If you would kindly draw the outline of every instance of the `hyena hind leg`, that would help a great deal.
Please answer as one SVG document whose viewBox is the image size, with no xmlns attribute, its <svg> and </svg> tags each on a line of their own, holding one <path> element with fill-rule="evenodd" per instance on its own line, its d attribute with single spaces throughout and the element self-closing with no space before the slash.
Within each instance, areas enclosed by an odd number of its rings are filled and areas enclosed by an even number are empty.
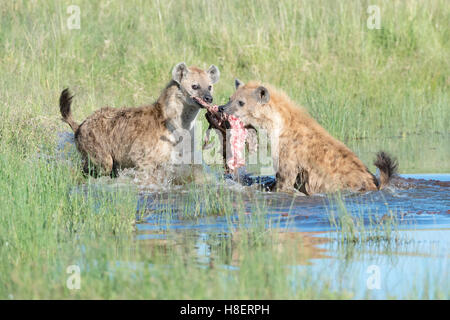
<svg viewBox="0 0 450 320">
<path fill-rule="evenodd" d="M 306 195 L 308 195 L 307 189 L 308 177 L 308 172 L 305 170 L 301 169 L 299 173 L 297 174 L 294 185 L 294 188 L 300 192 Z"/>
<path fill-rule="evenodd" d="M 112 159 L 111 155 L 104 154 L 103 156 L 97 155 L 95 157 L 91 157 L 87 156 L 83 157 L 83 172 L 85 175 L 89 175 L 94 177 L 98 177 L 102 175 L 111 175 L 111 177 L 117 176 L 117 169 L 114 165 L 113 159 Z"/>
</svg>

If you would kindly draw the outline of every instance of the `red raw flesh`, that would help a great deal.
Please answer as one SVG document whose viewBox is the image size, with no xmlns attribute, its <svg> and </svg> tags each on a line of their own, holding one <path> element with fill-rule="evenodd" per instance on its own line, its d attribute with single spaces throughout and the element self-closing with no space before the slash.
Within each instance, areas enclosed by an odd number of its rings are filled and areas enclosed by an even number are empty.
<svg viewBox="0 0 450 320">
<path fill-rule="evenodd" d="M 235 171 L 236 169 L 245 165 L 245 159 L 244 155 L 245 141 L 248 133 L 245 127 L 243 122 L 235 116 L 224 113 L 218 113 L 218 105 L 211 106 L 205 102 L 201 99 L 194 97 L 197 102 L 203 106 L 211 113 L 215 115 L 219 118 L 219 126 L 222 121 L 228 121 L 231 127 L 229 133 L 230 131 L 230 135 L 231 157 L 227 161 L 227 165 L 231 171 Z"/>
</svg>

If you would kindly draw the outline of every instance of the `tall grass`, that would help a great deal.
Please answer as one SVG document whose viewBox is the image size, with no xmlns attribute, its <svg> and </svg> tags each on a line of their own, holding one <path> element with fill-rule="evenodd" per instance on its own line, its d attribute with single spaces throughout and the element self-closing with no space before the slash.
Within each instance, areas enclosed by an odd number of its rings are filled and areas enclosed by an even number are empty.
<svg viewBox="0 0 450 320">
<path fill-rule="evenodd" d="M 233 78 L 238 77 L 244 81 L 255 79 L 270 83 L 284 89 L 298 103 L 305 106 L 320 123 L 338 138 L 375 137 L 414 133 L 449 132 L 449 64 L 450 58 L 448 21 L 450 10 L 445 0 L 396 2 L 378 1 L 381 11 L 381 29 L 368 29 L 366 25 L 368 1 L 339 1 L 215 1 L 197 0 L 175 2 L 149 1 L 102 2 L 76 1 L 81 11 L 81 29 L 67 30 L 68 7 L 73 1 L 28 1 L 2 2 L 0 40 L 1 104 L 11 112 L 27 112 L 42 125 L 56 124 L 61 128 L 68 129 L 58 122 L 57 99 L 62 88 L 71 86 L 76 94 L 74 106 L 76 118 L 80 120 L 100 106 L 138 105 L 152 102 L 169 79 L 169 71 L 176 62 L 183 61 L 205 67 L 212 63 L 217 64 L 222 72 L 222 79 L 216 87 L 216 102 L 224 102 L 233 91 Z"/>
<path fill-rule="evenodd" d="M 161 1 L 28 1 L 0 2 L 0 298 L 346 298 L 349 294 L 333 292 L 326 282 L 314 283 L 307 273 L 298 274 L 293 284 L 288 267 L 301 252 L 280 252 L 278 238 L 266 227 L 264 219 L 245 219 L 245 208 L 240 205 L 229 207 L 232 195 L 220 190 L 200 190 L 191 194 L 185 211 L 195 218 L 202 215 L 198 203 L 207 201 L 206 214 L 227 216 L 235 209 L 244 223 L 233 227 L 232 237 L 216 239 L 221 253 L 215 259 L 239 259 L 239 268 L 226 270 L 213 263 L 205 269 L 184 246 L 171 245 L 172 233 L 155 246 L 135 240 L 136 193 L 130 189 L 105 190 L 96 188 L 94 180 L 83 177 L 77 168 L 57 160 L 55 152 L 55 132 L 69 130 L 59 119 L 57 102 L 61 90 L 69 85 L 75 93 L 74 110 L 75 118 L 81 120 L 100 106 L 133 106 L 153 102 L 170 77 L 170 69 L 181 60 L 204 68 L 213 63 L 219 66 L 223 79 L 216 85 L 215 102 L 224 102 L 233 91 L 233 78 L 238 77 L 244 81 L 255 79 L 270 83 L 283 89 L 299 104 L 305 106 L 317 120 L 337 138 L 346 139 L 402 136 L 414 133 L 427 135 L 436 132 L 449 135 L 449 21 L 450 8 L 445 0 L 397 2 L 380 0 L 382 29 L 369 31 L 366 26 L 368 1 L 210 1 L 202 0 L 169 2 Z M 68 290 L 66 268 L 76 264 L 82 269 L 80 290 Z M 67 30 L 68 5 L 77 4 L 81 11 L 81 29 Z M 251 212 L 264 214 L 264 206 L 256 204 Z M 229 248 L 237 248 L 241 255 L 233 257 Z"/>
</svg>

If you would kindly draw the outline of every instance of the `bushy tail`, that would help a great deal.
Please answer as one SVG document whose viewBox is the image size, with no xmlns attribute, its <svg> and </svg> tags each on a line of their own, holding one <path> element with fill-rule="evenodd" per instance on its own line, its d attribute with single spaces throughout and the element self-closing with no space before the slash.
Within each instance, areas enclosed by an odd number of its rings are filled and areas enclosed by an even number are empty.
<svg viewBox="0 0 450 320">
<path fill-rule="evenodd" d="M 391 158 L 386 152 L 381 151 L 377 153 L 376 158 L 374 164 L 380 171 L 380 180 L 379 189 L 381 189 L 387 185 L 392 177 L 396 175 L 398 166 L 398 164 L 396 160 Z"/>
<path fill-rule="evenodd" d="M 73 96 L 70 95 L 70 92 L 68 88 L 67 88 L 62 91 L 59 102 L 60 106 L 60 110 L 62 117 L 62 121 L 63 121 L 70 125 L 70 126 L 75 133 L 78 130 L 79 126 L 74 120 L 72 116 L 71 109 L 71 104 Z"/>
</svg>

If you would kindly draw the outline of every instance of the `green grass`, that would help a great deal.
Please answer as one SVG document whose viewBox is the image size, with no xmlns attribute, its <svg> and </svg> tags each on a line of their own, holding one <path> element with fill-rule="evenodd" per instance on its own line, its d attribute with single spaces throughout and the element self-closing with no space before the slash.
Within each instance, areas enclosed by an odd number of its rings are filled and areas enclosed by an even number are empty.
<svg viewBox="0 0 450 320">
<path fill-rule="evenodd" d="M 244 81 L 254 79 L 269 83 L 285 90 L 299 105 L 303 105 L 330 133 L 359 150 L 359 139 L 386 139 L 415 135 L 427 137 L 437 133 L 444 139 L 434 147 L 439 150 L 423 156 L 421 147 L 412 143 L 407 157 L 400 155 L 412 170 L 447 170 L 448 145 L 443 153 L 439 152 L 450 132 L 449 86 L 450 32 L 448 25 L 450 10 L 446 0 L 396 2 L 380 0 L 382 29 L 368 31 L 366 24 L 368 2 L 352 1 L 205 1 L 34 1 L 23 1 L 0 3 L 0 236 L 0 299 L 44 298 L 350 298 L 352 293 L 333 291 L 328 281 L 313 282 L 307 272 L 297 274 L 297 291 L 293 289 L 286 266 L 295 263 L 298 253 L 279 251 L 281 242 L 275 230 L 265 228 L 259 219 L 250 219 L 250 227 L 240 224 L 229 237 L 214 239 L 217 262 L 203 267 L 192 252 L 186 250 L 193 240 L 181 238 L 185 245 L 172 245 L 172 234 L 158 246 L 136 241 L 136 190 L 129 188 L 98 188 L 96 180 L 83 178 L 77 167 L 56 159 L 55 149 L 56 132 L 70 129 L 59 120 L 58 99 L 62 88 L 70 87 L 76 95 L 74 106 L 75 118 L 79 121 L 101 106 L 135 106 L 153 102 L 170 78 L 170 71 L 175 63 L 182 61 L 207 68 L 212 63 L 220 67 L 222 78 L 215 88 L 215 102 L 224 102 L 233 91 L 233 79 L 237 77 Z M 186 219 L 200 217 L 199 204 L 207 202 L 206 215 L 229 217 L 232 195 L 225 190 L 204 189 L 190 194 L 185 207 Z M 82 268 L 82 289 L 71 291 L 66 286 L 66 268 L 74 263 Z M 67 6 L 77 4 L 81 10 L 81 30 L 67 30 Z M 223 270 L 219 265 L 233 260 L 229 247 L 239 248 L 239 269 Z M 255 202 L 252 212 L 264 215 L 264 204 Z M 247 215 L 238 198 L 236 207 L 241 218 Z M 364 161 L 369 157 L 361 146 Z M 396 144 L 387 148 L 398 151 Z"/>
<path fill-rule="evenodd" d="M 14 113 L 27 111 L 40 124 L 52 123 L 66 129 L 58 120 L 57 99 L 61 90 L 69 85 L 76 94 L 74 108 L 76 118 L 81 120 L 100 106 L 133 106 L 152 102 L 168 81 L 171 68 L 180 61 L 205 67 L 214 62 L 221 69 L 222 79 L 216 87 L 216 102 L 224 102 L 233 90 L 233 78 L 238 77 L 244 81 L 255 79 L 270 83 L 283 89 L 298 103 L 305 106 L 320 123 L 338 138 L 385 137 L 414 133 L 448 132 L 450 118 L 449 99 L 450 50 L 448 21 L 450 14 L 446 1 L 412 1 L 405 3 L 380 2 L 382 29 L 369 30 L 366 26 L 366 3 L 358 1 L 339 3 L 332 1 L 284 1 L 280 3 L 269 1 L 181 1 L 169 6 L 163 2 L 131 1 L 115 3 L 82 1 L 51 1 L 2 3 L 1 7 L 0 56 L 2 108 Z M 68 4 L 78 4 L 81 11 L 81 30 L 68 30 L 66 26 Z"/>
<path fill-rule="evenodd" d="M 229 237 L 216 239 L 216 247 L 218 251 L 217 266 L 203 266 L 198 264 L 196 255 L 190 251 L 189 237 L 183 240 L 183 245 L 154 244 L 134 240 L 134 225 L 136 206 L 136 194 L 119 189 L 104 191 L 89 183 L 80 189 L 72 188 L 77 182 L 70 166 L 37 159 L 22 162 L 2 154 L 0 158 L 0 178 L 2 213 L 0 217 L 0 283 L 0 299 L 47 298 L 147 298 L 168 299 L 181 298 L 198 299 L 208 297 L 213 298 L 291 298 L 348 297 L 346 295 L 325 290 L 315 290 L 305 274 L 302 278 L 304 289 L 293 291 L 288 277 L 289 269 L 285 266 L 294 257 L 282 255 L 276 251 L 276 233 L 248 221 L 251 227 L 238 227 Z M 71 264 L 81 267 L 81 289 L 71 291 L 65 286 L 69 275 L 65 271 Z M 241 253 L 238 270 L 228 270 L 221 268 L 220 264 L 225 262 L 232 249 Z M 168 233 L 166 242 L 170 244 L 171 238 L 177 236 L 177 232 Z M 232 236 L 238 238 L 232 244 Z"/>
<path fill-rule="evenodd" d="M 378 244 L 376 245 L 384 244 L 399 243 L 401 240 L 398 234 L 398 214 L 389 209 L 387 214 L 380 216 L 371 211 L 367 203 L 362 203 L 356 199 L 344 201 L 341 194 L 330 195 L 331 202 L 336 208 L 327 208 L 330 222 L 330 225 L 339 231 L 336 236 L 338 243 L 344 246 L 351 244 Z M 348 207 L 358 208 L 358 212 L 356 215 L 349 212 Z"/>
</svg>

